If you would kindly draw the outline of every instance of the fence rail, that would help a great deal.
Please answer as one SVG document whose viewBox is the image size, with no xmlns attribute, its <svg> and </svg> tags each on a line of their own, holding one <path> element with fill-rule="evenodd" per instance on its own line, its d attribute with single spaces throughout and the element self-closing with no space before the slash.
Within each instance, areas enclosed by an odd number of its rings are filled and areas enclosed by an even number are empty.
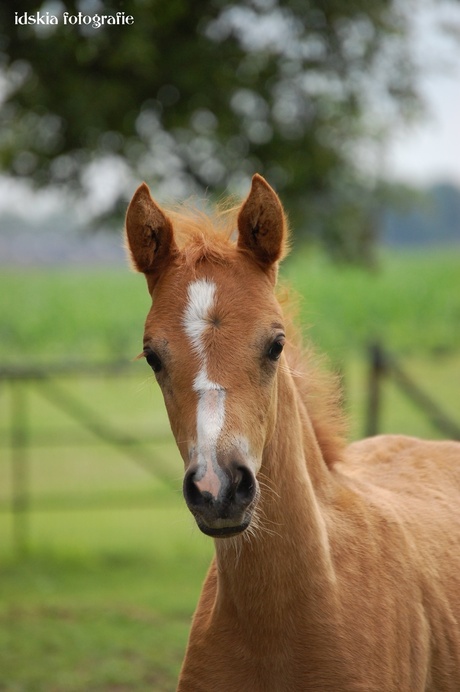
<svg viewBox="0 0 460 692">
<path fill-rule="evenodd" d="M 37 446 L 37 441 L 31 437 L 31 424 L 29 406 L 29 396 L 32 390 L 54 407 L 63 412 L 82 429 L 91 433 L 93 438 L 116 448 L 131 462 L 136 464 L 152 475 L 159 477 L 154 469 L 155 461 L 150 450 L 145 449 L 146 444 L 157 443 L 169 438 L 157 436 L 147 439 L 122 431 L 91 405 L 81 400 L 61 386 L 60 381 L 67 378 L 107 378 L 126 377 L 134 372 L 130 362 L 116 362 L 107 364 L 70 364 L 46 366 L 0 367 L 0 396 L 6 390 L 10 398 L 8 433 L 4 442 L 0 441 L 0 448 L 5 447 L 10 450 L 11 468 L 11 502 L 0 503 L 0 512 L 12 512 L 13 543 L 18 554 L 25 554 L 28 550 L 30 530 L 29 517 L 32 506 L 30 491 L 30 449 Z M 62 443 L 69 444 L 69 439 L 57 441 L 48 435 L 40 444 L 47 446 Z M 62 509 L 62 502 L 39 503 L 40 509 Z M 75 500 L 68 505 L 73 509 L 87 506 L 87 502 Z M 168 478 L 161 477 L 162 481 L 168 483 Z M 122 501 L 117 506 L 126 506 Z"/>
<path fill-rule="evenodd" d="M 450 439 L 460 440 L 460 427 L 441 407 L 437 402 L 420 387 L 398 362 L 395 356 L 391 354 L 380 344 L 374 344 L 369 347 L 368 360 L 369 364 L 367 412 L 365 430 L 365 434 L 369 436 L 377 434 L 381 427 L 383 385 L 386 380 L 391 380 L 406 397 L 419 409 L 437 430 Z"/>
<path fill-rule="evenodd" d="M 30 490 L 30 455 L 32 446 L 64 444 L 68 446 L 71 440 L 38 438 L 35 431 L 32 439 L 29 395 L 32 390 L 54 407 L 64 412 L 83 430 L 91 433 L 92 438 L 115 447 L 124 454 L 127 459 L 168 484 L 172 482 L 167 477 L 158 475 L 154 454 L 145 448 L 147 444 L 157 443 L 170 438 L 156 436 L 148 439 L 122 431 L 90 403 L 84 402 L 62 386 L 62 380 L 68 378 L 111 378 L 124 377 L 134 374 L 135 370 L 129 362 L 116 362 L 107 364 L 69 364 L 48 366 L 0 367 L 0 398 L 9 393 L 9 414 L 6 439 L 0 442 L 0 447 L 10 451 L 12 489 L 10 501 L 0 503 L 0 512 L 12 512 L 13 543 L 17 553 L 27 553 L 30 529 L 29 522 L 32 506 Z M 395 358 L 380 344 L 375 344 L 368 351 L 368 389 L 366 406 L 365 435 L 376 435 L 381 429 L 383 388 L 385 381 L 391 380 L 398 388 L 430 421 L 442 434 L 452 439 L 460 440 L 460 427 L 405 371 Z M 71 509 L 88 508 L 88 501 L 75 499 L 66 504 Z M 47 504 L 39 503 L 40 509 L 62 509 L 62 503 L 55 501 Z M 115 503 L 111 501 L 109 506 L 114 507 Z M 118 506 L 127 506 L 121 501 Z M 37 508 L 37 500 L 32 507 Z"/>
</svg>

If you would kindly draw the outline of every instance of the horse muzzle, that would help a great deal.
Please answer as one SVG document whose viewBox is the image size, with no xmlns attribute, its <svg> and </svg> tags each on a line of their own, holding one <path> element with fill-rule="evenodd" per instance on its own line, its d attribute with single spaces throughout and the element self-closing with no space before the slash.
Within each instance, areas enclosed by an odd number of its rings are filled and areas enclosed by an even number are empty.
<svg viewBox="0 0 460 692">
<path fill-rule="evenodd" d="M 258 484 L 253 472 L 246 464 L 236 460 L 224 465 L 219 465 L 215 459 L 211 460 L 206 464 L 191 463 L 185 474 L 183 488 L 184 495 L 187 505 L 194 516 L 200 530 L 207 535 L 218 538 L 230 537 L 243 532 L 249 526 L 258 495 Z"/>
</svg>

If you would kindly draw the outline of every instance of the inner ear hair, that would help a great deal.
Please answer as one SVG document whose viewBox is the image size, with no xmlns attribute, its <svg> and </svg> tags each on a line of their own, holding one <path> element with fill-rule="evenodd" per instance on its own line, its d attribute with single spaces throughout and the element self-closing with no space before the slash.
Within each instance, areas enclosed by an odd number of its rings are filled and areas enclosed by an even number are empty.
<svg viewBox="0 0 460 692">
<path fill-rule="evenodd" d="M 136 191 L 127 210 L 126 221 L 126 235 L 128 248 L 135 268 L 150 278 L 149 284 L 155 282 L 165 265 L 177 251 L 177 247 L 175 243 L 172 224 L 170 220 L 153 200 L 147 185 L 143 182 Z"/>
<path fill-rule="evenodd" d="M 287 228 L 285 216 L 280 200 L 274 191 L 261 175 L 257 174 L 253 176 L 251 189 L 249 194 L 242 206 L 238 218 L 238 228 L 239 232 L 238 247 L 249 252 L 257 263 L 267 269 L 280 260 L 285 255 L 287 240 Z"/>
</svg>

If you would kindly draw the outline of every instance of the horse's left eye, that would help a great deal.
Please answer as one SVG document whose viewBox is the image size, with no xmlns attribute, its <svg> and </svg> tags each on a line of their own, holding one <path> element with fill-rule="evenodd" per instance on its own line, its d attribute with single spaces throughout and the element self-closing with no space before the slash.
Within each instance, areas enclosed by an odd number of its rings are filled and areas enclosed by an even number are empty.
<svg viewBox="0 0 460 692">
<path fill-rule="evenodd" d="M 284 338 L 278 337 L 271 345 L 268 351 L 268 357 L 273 361 L 277 361 L 280 357 L 284 347 Z"/>
<path fill-rule="evenodd" d="M 154 372 L 157 373 L 162 369 L 162 363 L 157 353 L 149 349 L 150 350 L 144 350 L 144 355 L 147 362 Z"/>
</svg>

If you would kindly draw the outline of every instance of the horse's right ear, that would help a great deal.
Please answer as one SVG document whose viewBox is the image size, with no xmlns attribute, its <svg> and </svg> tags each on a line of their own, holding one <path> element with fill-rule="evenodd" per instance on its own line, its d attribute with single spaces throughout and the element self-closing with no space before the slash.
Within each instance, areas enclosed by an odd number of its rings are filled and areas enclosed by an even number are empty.
<svg viewBox="0 0 460 692">
<path fill-rule="evenodd" d="M 149 288 L 151 292 L 162 271 L 169 262 L 177 253 L 177 246 L 174 239 L 172 223 L 152 199 L 148 186 L 143 182 L 136 191 L 129 205 L 126 216 L 126 235 L 128 248 L 135 268 L 146 275 Z"/>
<path fill-rule="evenodd" d="M 237 246 L 241 249 L 249 253 L 256 262 L 260 266 L 276 280 L 278 262 L 287 254 L 288 236 L 286 218 L 280 201 L 275 192 L 261 176 L 257 174 L 253 176 L 251 190 L 240 210 L 238 218 L 238 227 L 239 233 Z"/>
</svg>

